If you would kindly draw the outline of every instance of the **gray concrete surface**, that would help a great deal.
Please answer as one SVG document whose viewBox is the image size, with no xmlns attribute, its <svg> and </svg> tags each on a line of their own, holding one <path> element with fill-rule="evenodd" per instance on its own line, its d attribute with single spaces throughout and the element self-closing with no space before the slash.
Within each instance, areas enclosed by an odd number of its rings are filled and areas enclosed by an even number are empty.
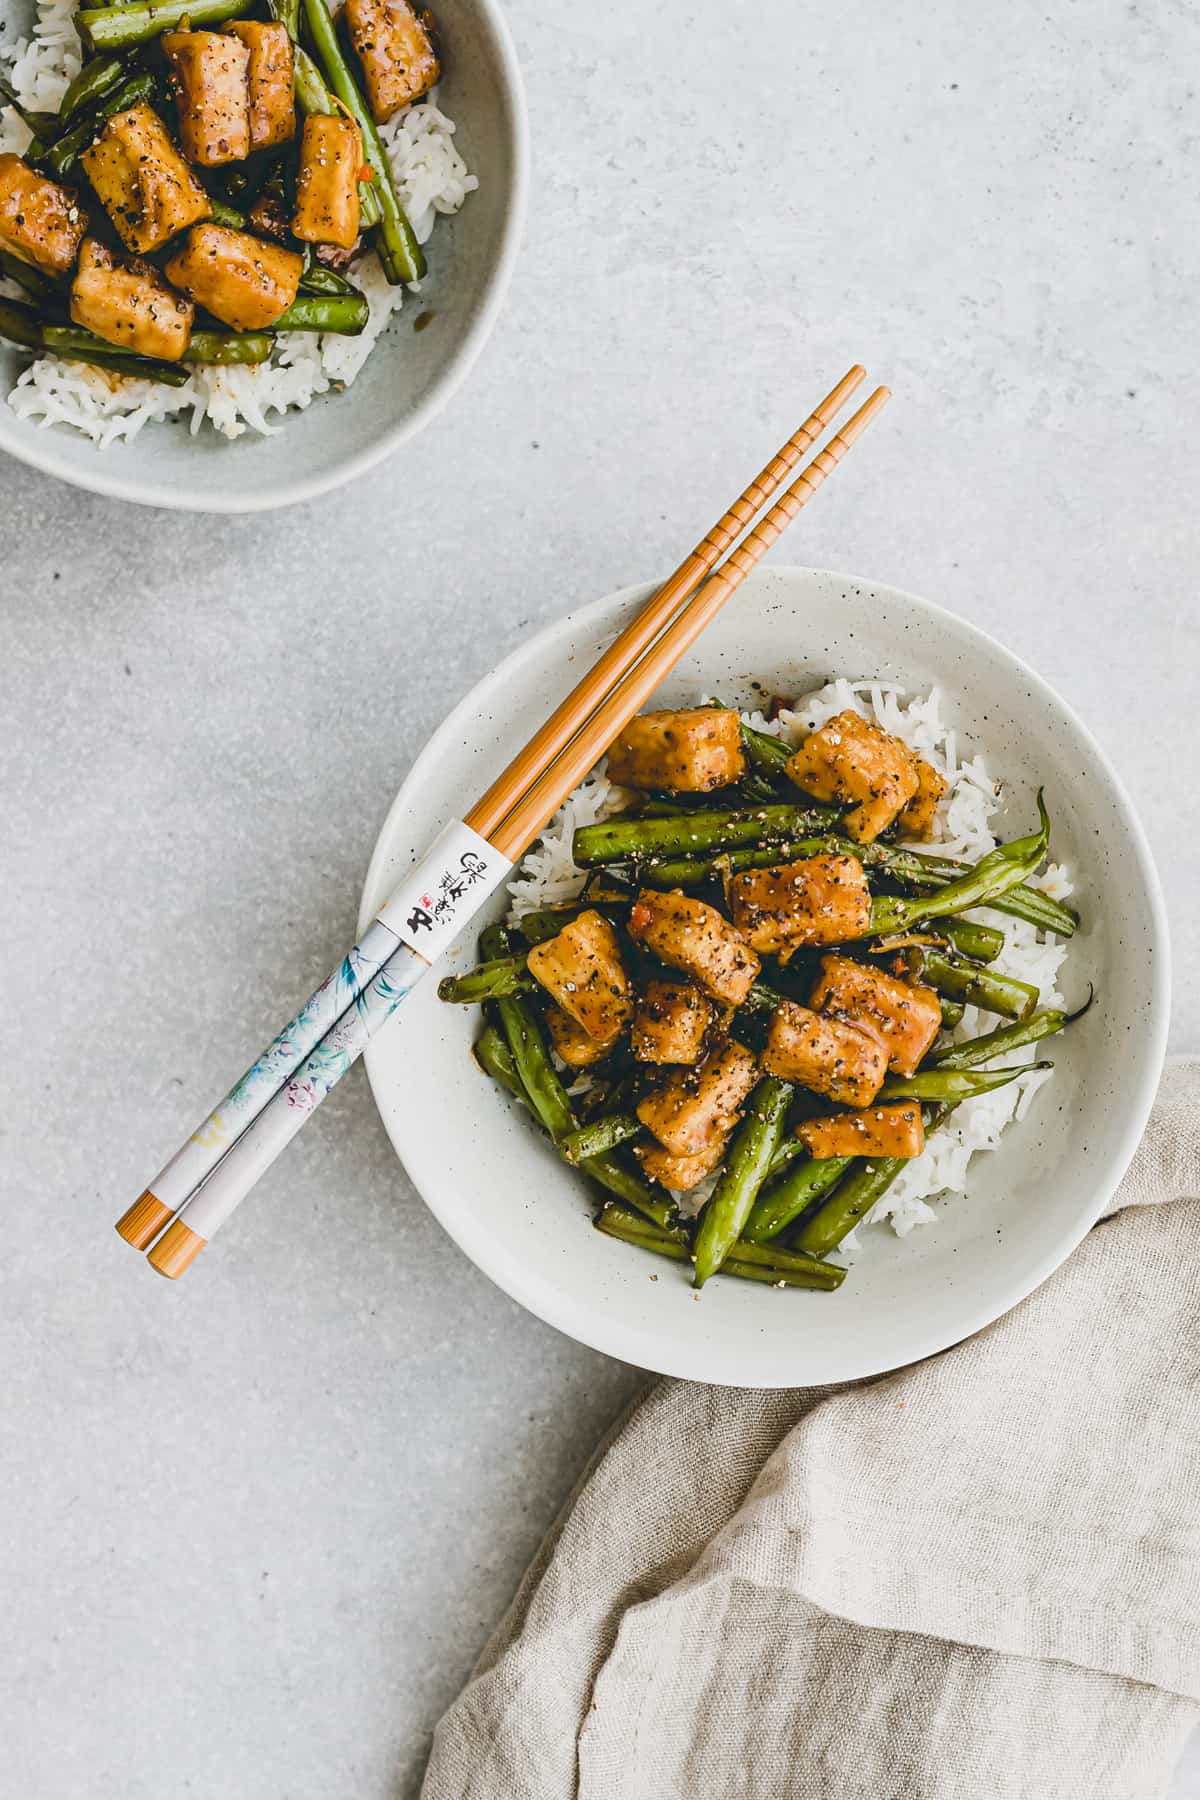
<svg viewBox="0 0 1200 1800">
<path fill-rule="evenodd" d="M 788 558 L 870 574 L 939 599 L 1008 641 L 1075 704 L 1121 767 L 1159 853 L 1176 935 L 1175 1046 L 1197 1047 L 1199 849 L 1179 810 L 1198 751 L 1196 358 L 1196 14 L 1183 2 L 958 6 L 948 0 L 798 9 L 791 0 L 596 10 L 512 3 L 528 81 L 537 160 L 528 238 L 505 318 L 469 386 L 416 446 L 348 491 L 286 515 L 236 522 L 148 514 L 71 492 L 9 462 L 0 467 L 0 701 L 6 1100 L 0 1119 L 6 1237 L 0 1310 L 0 1587 L 3 1591 L 0 1788 L 25 1800 L 401 1799 L 415 1794 L 428 1738 L 594 1442 L 641 1379 L 526 1318 L 467 1264 L 425 1213 L 391 1154 L 356 1071 L 184 1285 L 166 1287 L 112 1236 L 110 1220 L 348 938 L 374 833 L 409 762 L 451 703 L 521 637 L 574 603 L 666 568 L 852 358 L 895 387 L 892 413 L 789 538 Z M 1200 1796 L 1200 1758 L 1176 1795 Z"/>
</svg>

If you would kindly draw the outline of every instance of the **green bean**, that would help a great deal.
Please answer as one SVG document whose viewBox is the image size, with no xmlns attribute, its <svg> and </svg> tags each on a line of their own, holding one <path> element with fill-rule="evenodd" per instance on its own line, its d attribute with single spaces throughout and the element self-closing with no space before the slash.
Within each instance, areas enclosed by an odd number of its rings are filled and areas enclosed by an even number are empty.
<svg viewBox="0 0 1200 1800">
<path fill-rule="evenodd" d="M 186 18 L 193 29 L 214 26 L 242 16 L 251 10 L 252 0 L 136 0 L 132 3 L 85 9 L 76 14 L 76 22 L 81 34 L 96 52 L 120 50 L 151 41 L 163 33 L 178 28 Z"/>
<path fill-rule="evenodd" d="M 601 1153 L 580 1166 L 582 1172 L 664 1229 L 674 1228 L 678 1215 L 673 1203 L 665 1193 L 654 1188 L 610 1154 Z"/>
<path fill-rule="evenodd" d="M 58 117 L 61 122 L 68 123 L 77 111 L 101 102 L 118 87 L 127 72 L 127 65 L 123 57 L 113 54 L 96 55 L 83 65 L 74 79 L 69 83 L 59 107 Z"/>
<path fill-rule="evenodd" d="M 1020 1021 L 1027 1020 L 1039 1003 L 1040 990 L 1028 983 L 971 965 L 959 963 L 935 949 L 921 949 L 908 952 L 909 969 L 938 991 L 955 1000 Z"/>
<path fill-rule="evenodd" d="M 885 1081 L 877 1096 L 877 1104 L 884 1104 L 905 1099 L 956 1103 L 1005 1086 L 1024 1074 L 1053 1067 L 1048 1061 L 995 1069 L 970 1070 L 942 1067 L 919 1071 L 911 1076 Z"/>
<path fill-rule="evenodd" d="M 644 1129 L 639 1119 L 631 1114 L 615 1112 L 606 1114 L 567 1134 L 558 1146 L 564 1158 L 575 1166 L 594 1156 L 608 1152 L 641 1133 Z"/>
<path fill-rule="evenodd" d="M 438 998 L 451 1004 L 477 1004 L 488 1000 L 535 991 L 538 984 L 527 969 L 527 952 L 522 952 L 486 961 L 464 975 L 444 977 L 438 984 Z"/>
<path fill-rule="evenodd" d="M 34 299 L 43 304 L 55 298 L 58 293 L 53 283 L 43 272 L 5 248 L 0 247 L 0 273 L 19 285 Z"/>
<path fill-rule="evenodd" d="M 788 1241 L 796 1249 L 821 1258 L 834 1249 L 867 1214 L 897 1178 L 911 1158 L 859 1158 L 825 1202 L 801 1222 Z M 953 1109 L 951 1105 L 928 1108 L 925 1119 L 926 1133 L 936 1129 Z"/>
<path fill-rule="evenodd" d="M 751 1242 L 763 1243 L 775 1237 L 815 1201 L 830 1190 L 846 1171 L 853 1159 L 848 1157 L 814 1159 L 805 1155 L 799 1139 L 792 1139 L 803 1159 L 796 1167 L 790 1169 L 760 1194 L 743 1228 L 742 1238 Z"/>
<path fill-rule="evenodd" d="M 1061 1031 L 1071 1020 L 1061 1009 L 1045 1009 L 1034 1013 L 1022 1022 L 1003 1026 L 972 1040 L 932 1051 L 927 1059 L 928 1065 L 942 1069 L 967 1069 Z"/>
<path fill-rule="evenodd" d="M 756 1086 L 745 1117 L 735 1133 L 726 1166 L 703 1213 L 695 1241 L 695 1286 L 700 1287 L 722 1265 L 740 1234 L 765 1178 L 771 1159 L 782 1138 L 793 1090 L 791 1084 L 768 1075 Z"/>
<path fill-rule="evenodd" d="M 756 1247 L 738 1245 L 738 1255 L 727 1258 L 718 1273 L 776 1286 L 790 1286 L 831 1291 L 841 1285 L 846 1272 L 843 1268 L 807 1257 L 790 1257 L 787 1262 L 762 1260 L 758 1255 L 742 1257 L 742 1250 L 754 1252 Z M 595 1221 L 597 1230 L 632 1245 L 681 1262 L 689 1261 L 691 1254 L 685 1235 L 647 1228 L 643 1222 L 619 1207 L 605 1206 Z"/>
<path fill-rule="evenodd" d="M 374 175 L 372 190 L 381 212 L 376 235 L 376 246 L 386 277 L 394 285 L 419 281 L 426 271 L 425 259 L 397 195 L 388 158 L 372 116 L 341 49 L 326 0 L 303 0 L 304 15 L 320 67 L 330 88 L 352 114 L 361 131 L 364 156 Z"/>
<path fill-rule="evenodd" d="M 209 195 L 211 222 L 225 228 L 244 231 L 249 229 L 249 221 L 244 213 L 223 199 Z"/>
<path fill-rule="evenodd" d="M 926 921 L 989 903 L 994 896 L 1001 895 L 1036 871 L 1044 859 L 1048 843 L 1050 824 L 1040 790 L 1037 799 L 1040 822 L 1038 830 L 990 852 L 969 872 L 930 894 L 908 898 L 880 897 L 873 901 L 870 935 L 898 933 Z"/>
<path fill-rule="evenodd" d="M 764 774 L 776 780 L 786 778 L 786 765 L 794 752 L 793 748 L 778 738 L 753 728 L 743 721 L 740 726 L 742 745 L 749 762 Z"/>
<path fill-rule="evenodd" d="M 527 1105 L 526 1097 L 516 1070 L 516 1066 L 503 1034 L 497 1026 L 488 1024 L 473 1047 L 473 1054 L 484 1072 L 510 1093 L 517 1100 Z"/>
<path fill-rule="evenodd" d="M 185 362 L 209 365 L 258 365 L 268 360 L 274 345 L 274 339 L 269 333 L 257 332 L 240 333 L 200 330 L 192 332 L 184 358 Z"/>
<path fill-rule="evenodd" d="M 57 178 L 62 179 L 74 169 L 82 152 L 92 144 L 104 124 L 120 112 L 142 101 L 149 101 L 156 91 L 156 79 L 151 73 L 142 72 L 125 81 L 116 91 L 59 137 L 43 153 L 39 161 Z M 125 12 L 133 8 L 122 7 L 115 10 Z"/>
<path fill-rule="evenodd" d="M 360 335 L 369 320 L 369 306 L 364 296 L 357 294 L 352 296 L 299 296 L 275 322 L 272 329 L 278 331 L 304 331 L 352 335 Z"/>
<path fill-rule="evenodd" d="M 576 863 L 586 866 L 629 861 L 654 866 L 654 858 L 677 856 L 693 857 L 702 852 L 724 851 L 747 845 L 762 846 L 821 830 L 837 817 L 831 808 L 780 804 L 730 810 L 699 811 L 660 818 L 618 816 L 599 824 L 581 828 L 574 834 L 572 854 Z"/>
<path fill-rule="evenodd" d="M 343 275 L 315 261 L 309 261 L 300 280 L 300 292 L 352 298 L 361 298 L 361 292 Z"/>
<path fill-rule="evenodd" d="M 24 105 L 8 81 L 0 76 L 0 104 L 11 108 L 34 135 L 34 141 L 23 154 L 32 160 L 37 157 L 48 134 L 52 134 L 58 122 L 56 115 L 32 110 Z"/>
<path fill-rule="evenodd" d="M 966 1008 L 963 1003 L 944 996 L 939 996 L 942 1030 L 952 1030 L 961 1022 Z"/>
<path fill-rule="evenodd" d="M 43 348 L 48 353 L 97 366 L 128 377 L 162 382 L 170 386 L 185 386 L 189 377 L 176 363 L 146 358 L 114 349 L 107 341 L 83 329 L 45 325 L 42 329 Z"/>
<path fill-rule="evenodd" d="M 31 308 L 21 303 L 0 299 L 0 337 L 29 349 L 40 352 L 44 347 L 42 329 L 37 313 Z"/>
<path fill-rule="evenodd" d="M 806 1152 L 801 1141 L 793 1136 L 784 1136 L 773 1155 L 767 1171 L 767 1180 L 769 1181 L 786 1169 L 799 1157 L 805 1156 Z"/>
<path fill-rule="evenodd" d="M 938 935 L 947 939 L 957 952 L 974 960 L 986 963 L 994 961 L 1004 948 L 1005 936 L 1001 930 L 968 920 L 957 918 L 946 918 L 938 921 L 936 928 Z"/>
</svg>

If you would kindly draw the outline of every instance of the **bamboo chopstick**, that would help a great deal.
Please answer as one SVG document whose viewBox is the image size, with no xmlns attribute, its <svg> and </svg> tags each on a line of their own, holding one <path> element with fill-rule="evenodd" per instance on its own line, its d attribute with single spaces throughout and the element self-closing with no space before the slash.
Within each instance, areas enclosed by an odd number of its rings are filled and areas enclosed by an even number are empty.
<svg viewBox="0 0 1200 1800">
<path fill-rule="evenodd" d="M 743 542 L 731 552 L 719 571 L 689 600 L 672 623 L 580 728 L 556 763 L 531 785 L 491 837 L 492 843 L 513 860 L 522 853 L 661 681 L 833 470 L 891 397 L 888 388 L 879 387 L 772 507 Z"/>
<path fill-rule="evenodd" d="M 494 842 L 494 830 L 536 778 L 540 777 L 611 688 L 629 670 L 682 604 L 711 572 L 730 545 L 787 478 L 865 378 L 864 368 L 854 365 L 628 625 L 465 816 L 468 824 Z"/>
<path fill-rule="evenodd" d="M 740 496 L 579 683 L 466 816 L 466 824 L 487 839 L 532 779 L 540 776 L 598 702 L 631 665 L 715 565 L 719 557 L 788 476 L 866 376 L 861 366 L 854 365 Z M 136 1249 L 145 1250 L 216 1167 L 228 1149 L 295 1072 L 398 948 L 399 936 L 377 918 L 355 946 L 184 1143 L 116 1223 L 117 1232 Z"/>
<path fill-rule="evenodd" d="M 462 823 L 450 826 L 379 911 L 376 922 L 396 934 L 398 948 L 186 1200 L 148 1255 L 153 1268 L 172 1279 L 181 1274 L 290 1141 L 469 917 L 476 912 L 556 809 L 826 478 L 890 397 L 881 387 L 801 474 L 712 578 L 681 607 L 659 637 L 643 623 L 649 611 L 663 625 L 687 589 L 687 560 L 620 639 L 609 688 L 583 680 L 532 741 L 543 743 L 540 756 L 518 756 Z M 834 398 L 852 392 L 863 376 L 853 369 L 776 459 L 778 465 L 802 435 L 829 421 Z M 511 796 L 511 802 L 485 836 L 470 821 L 492 815 Z M 749 488 L 710 535 L 726 530 L 751 492 Z M 692 554 L 698 564 L 714 565 L 720 551 L 708 555 L 703 544 Z M 525 757 L 527 787 L 516 786 Z M 551 761 L 549 745 L 555 741 L 563 747 Z M 771 477 L 774 463 L 752 488 Z M 669 607 L 661 595 L 675 588 Z"/>
</svg>

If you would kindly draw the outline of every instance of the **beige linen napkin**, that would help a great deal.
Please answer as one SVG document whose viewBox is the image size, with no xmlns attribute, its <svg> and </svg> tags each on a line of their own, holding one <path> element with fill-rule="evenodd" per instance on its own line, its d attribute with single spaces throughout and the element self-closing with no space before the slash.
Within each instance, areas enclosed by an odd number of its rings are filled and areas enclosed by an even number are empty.
<svg viewBox="0 0 1200 1800">
<path fill-rule="evenodd" d="M 1044 1287 L 982 1334 L 928 1362 L 851 1387 L 770 1394 L 661 1382 L 601 1448 L 462 1697 L 438 1727 L 424 1800 L 726 1800 L 850 1800 L 1092 1800 L 1127 1800 L 1161 1794 L 1198 1711 L 1200 1679 L 1200 1061 L 1169 1065 L 1146 1135 L 1109 1215 Z"/>
</svg>

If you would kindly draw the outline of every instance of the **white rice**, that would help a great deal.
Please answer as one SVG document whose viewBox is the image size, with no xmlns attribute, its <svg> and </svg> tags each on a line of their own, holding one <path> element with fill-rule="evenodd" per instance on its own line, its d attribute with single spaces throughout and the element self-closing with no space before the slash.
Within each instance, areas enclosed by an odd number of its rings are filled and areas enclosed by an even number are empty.
<svg viewBox="0 0 1200 1800">
<path fill-rule="evenodd" d="M 947 790 L 938 806 L 932 837 L 919 847 L 974 863 L 997 845 L 992 823 L 1004 807 L 1003 787 L 991 775 L 982 755 L 960 759 L 955 733 L 942 719 L 940 690 L 906 700 L 900 684 L 839 679 L 801 698 L 771 721 L 758 712 L 742 713 L 746 723 L 794 744 L 842 710 L 852 709 L 907 743 L 946 777 Z M 909 1163 L 869 1216 L 839 1247 L 852 1259 L 865 1226 L 888 1223 L 899 1236 L 937 1219 L 930 1200 L 965 1191 L 968 1167 L 975 1153 L 995 1149 L 1006 1126 L 1024 1117 L 1050 1071 L 1031 1071 L 1006 1087 L 959 1104 L 945 1125 L 930 1134 L 924 1154 Z M 634 796 L 608 781 L 602 761 L 557 813 L 509 886 L 513 925 L 527 912 L 576 898 L 589 873 L 574 863 L 570 850 L 575 830 L 625 809 Z M 992 967 L 999 972 L 1038 986 L 1043 1006 L 1065 1006 L 1057 979 L 1068 948 L 1062 940 L 1016 918 L 979 909 L 963 916 L 1003 927 L 1006 944 Z M 1069 868 L 1051 863 L 1033 883 L 1061 900 L 1072 894 Z M 960 1042 L 994 1028 L 996 1020 L 969 1006 L 953 1035 Z M 715 1177 L 681 1198 L 686 1211 L 698 1211 L 715 1184 Z M 1006 1065 L 1037 1061 L 1040 1047 L 1032 1044 L 1005 1057 Z M 591 1078 L 585 1078 L 576 1091 L 586 1092 Z"/>
<path fill-rule="evenodd" d="M 351 275 L 368 300 L 371 318 L 361 336 L 282 333 L 269 362 L 254 367 L 191 367 L 184 386 L 117 377 L 110 372 L 49 356 L 38 357 L 24 368 L 7 399 L 14 412 L 42 427 L 71 425 L 102 448 L 119 439 L 133 439 L 148 422 L 185 417 L 194 436 L 206 419 L 221 435 L 234 440 L 248 431 L 270 436 L 283 428 L 269 416 L 307 407 L 317 395 L 352 384 L 389 320 L 402 307 L 405 289 L 388 285 L 374 251 L 356 262 Z M 435 92 L 380 128 L 401 200 L 419 243 L 428 242 L 439 215 L 456 213 L 479 183 L 453 144 L 454 122 L 438 108 Z M 56 110 L 80 63 L 80 46 L 73 22 L 74 0 L 42 0 L 32 36 L 0 49 L 8 80 L 22 103 L 35 110 Z M 0 108 L 0 151 L 23 152 L 31 136 L 13 108 Z M 0 293 L 16 297 L 20 291 L 0 279 Z M 420 283 L 407 290 L 419 296 Z"/>
</svg>

